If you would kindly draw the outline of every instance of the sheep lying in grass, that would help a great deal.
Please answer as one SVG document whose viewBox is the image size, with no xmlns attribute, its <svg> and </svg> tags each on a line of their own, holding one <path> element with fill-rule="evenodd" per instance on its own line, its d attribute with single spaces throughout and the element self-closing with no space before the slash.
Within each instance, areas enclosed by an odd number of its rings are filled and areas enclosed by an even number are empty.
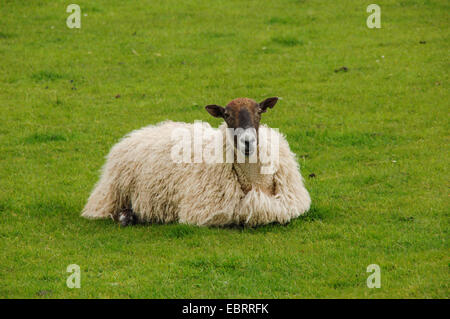
<svg viewBox="0 0 450 319">
<path fill-rule="evenodd" d="M 225 122 L 217 129 L 213 129 L 207 124 L 200 125 L 203 130 L 210 132 L 199 144 L 201 150 L 222 148 L 223 154 L 215 157 L 216 161 L 206 161 L 196 153 L 198 149 L 195 145 L 196 124 L 190 124 L 167 121 L 155 126 L 149 126 L 132 132 L 113 147 L 108 155 L 100 180 L 91 194 L 81 216 L 89 218 L 104 218 L 111 217 L 124 225 L 136 222 L 157 222 L 161 223 L 176 222 L 206 226 L 221 226 L 233 224 L 241 224 L 251 226 L 261 225 L 274 222 L 285 223 L 307 211 L 310 206 L 310 197 L 304 186 L 297 162 L 285 138 L 275 130 L 259 123 L 261 115 L 276 104 L 278 98 L 269 98 L 260 103 L 247 98 L 239 98 L 230 102 L 225 108 L 217 105 L 209 105 L 205 108 L 212 116 L 223 118 Z M 174 131 L 187 133 L 185 141 L 194 143 L 194 147 L 188 147 L 182 161 L 174 159 L 175 150 L 181 150 L 179 139 L 174 138 Z M 277 148 L 273 151 L 276 140 Z"/>
</svg>

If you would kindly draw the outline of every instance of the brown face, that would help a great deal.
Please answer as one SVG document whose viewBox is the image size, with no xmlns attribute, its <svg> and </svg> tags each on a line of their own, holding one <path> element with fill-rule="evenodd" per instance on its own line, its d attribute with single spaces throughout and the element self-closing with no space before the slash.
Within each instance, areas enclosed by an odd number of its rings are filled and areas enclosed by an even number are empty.
<svg viewBox="0 0 450 319">
<path fill-rule="evenodd" d="M 251 156 L 257 147 L 257 134 L 262 113 L 266 112 L 268 108 L 272 108 L 277 103 L 278 99 L 276 96 L 265 100 L 258 104 L 254 100 L 247 98 L 238 98 L 231 101 L 225 108 L 218 105 L 209 105 L 204 108 L 214 117 L 222 117 L 227 124 L 228 128 L 231 128 L 235 130 L 235 147 L 241 151 L 246 156 Z"/>
</svg>

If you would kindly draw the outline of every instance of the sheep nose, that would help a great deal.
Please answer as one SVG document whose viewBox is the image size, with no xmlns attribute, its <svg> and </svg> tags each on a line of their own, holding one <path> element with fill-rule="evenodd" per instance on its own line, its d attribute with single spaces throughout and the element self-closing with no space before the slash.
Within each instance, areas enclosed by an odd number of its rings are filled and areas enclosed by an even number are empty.
<svg viewBox="0 0 450 319">
<path fill-rule="evenodd" d="M 256 140 L 254 136 L 248 135 L 241 137 L 241 143 L 244 143 L 246 147 L 247 146 L 251 144 L 255 143 Z"/>
</svg>

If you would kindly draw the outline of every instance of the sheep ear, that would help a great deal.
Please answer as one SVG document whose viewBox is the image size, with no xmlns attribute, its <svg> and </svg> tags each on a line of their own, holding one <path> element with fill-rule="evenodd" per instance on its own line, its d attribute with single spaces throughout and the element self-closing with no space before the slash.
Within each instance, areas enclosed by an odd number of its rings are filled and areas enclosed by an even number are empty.
<svg viewBox="0 0 450 319">
<path fill-rule="evenodd" d="M 278 97 L 271 97 L 266 99 L 260 103 L 259 104 L 260 109 L 260 113 L 263 113 L 267 111 L 267 108 L 273 108 L 276 103 L 277 103 L 278 99 Z"/>
<path fill-rule="evenodd" d="M 215 117 L 223 117 L 225 110 L 222 106 L 216 105 L 208 105 L 204 108 L 208 111 L 208 113 Z"/>
</svg>

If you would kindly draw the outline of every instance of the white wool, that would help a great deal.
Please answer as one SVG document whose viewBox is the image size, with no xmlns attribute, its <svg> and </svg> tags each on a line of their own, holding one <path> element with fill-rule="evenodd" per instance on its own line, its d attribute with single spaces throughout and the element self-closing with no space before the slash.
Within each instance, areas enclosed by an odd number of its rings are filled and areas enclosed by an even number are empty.
<svg viewBox="0 0 450 319">
<path fill-rule="evenodd" d="M 81 216 L 89 218 L 99 218 L 116 217 L 124 209 L 131 207 L 138 220 L 142 222 L 177 222 L 204 226 L 221 226 L 233 224 L 242 224 L 254 226 L 276 222 L 284 224 L 304 213 L 309 209 L 311 200 L 303 182 L 295 156 L 291 151 L 285 137 L 263 124 L 259 129 L 279 135 L 279 162 L 271 162 L 275 169 L 273 174 L 260 174 L 261 163 L 184 163 L 175 163 L 171 157 L 171 150 L 175 143 L 171 138 L 172 131 L 177 128 L 188 129 L 193 134 L 194 124 L 167 121 L 154 126 L 148 126 L 130 133 L 112 148 L 103 167 L 101 178 L 91 194 Z M 270 139 L 265 143 L 258 142 L 258 152 L 263 163 L 270 147 Z M 226 136 L 226 123 L 217 128 Z M 213 139 L 203 139 L 204 147 L 213 143 Z M 208 124 L 204 124 L 205 128 L 212 129 Z"/>
</svg>

